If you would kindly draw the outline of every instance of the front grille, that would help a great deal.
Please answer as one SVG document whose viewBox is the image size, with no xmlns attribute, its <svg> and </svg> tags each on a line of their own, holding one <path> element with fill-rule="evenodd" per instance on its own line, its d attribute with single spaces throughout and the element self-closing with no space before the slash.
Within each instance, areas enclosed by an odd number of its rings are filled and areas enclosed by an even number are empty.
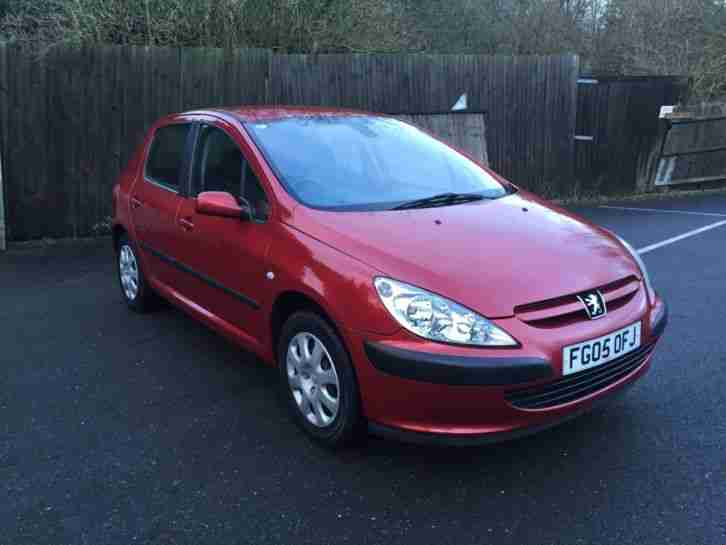
<svg viewBox="0 0 726 545">
<path fill-rule="evenodd" d="M 605 388 L 626 376 L 641 366 L 645 361 L 654 348 L 654 344 L 649 344 L 635 351 L 604 365 L 550 382 L 542 385 L 510 392 L 505 395 L 508 402 L 517 408 L 528 409 L 540 409 L 549 408 L 575 401 Z"/>
<path fill-rule="evenodd" d="M 571 294 L 547 300 L 517 306 L 514 310 L 516 317 L 531 326 L 541 328 L 553 328 L 560 327 L 589 319 L 584 307 L 577 297 L 578 294 Z M 624 306 L 633 299 L 640 289 L 640 281 L 633 275 L 596 288 L 601 292 L 606 302 L 608 312 L 612 312 Z"/>
</svg>

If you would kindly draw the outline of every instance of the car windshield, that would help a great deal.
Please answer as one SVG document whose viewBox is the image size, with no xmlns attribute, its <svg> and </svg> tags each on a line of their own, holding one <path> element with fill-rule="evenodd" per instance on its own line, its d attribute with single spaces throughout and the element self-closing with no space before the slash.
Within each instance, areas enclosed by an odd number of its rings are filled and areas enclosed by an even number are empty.
<svg viewBox="0 0 726 545">
<path fill-rule="evenodd" d="M 287 190 L 295 198 L 310 207 L 337 210 L 383 210 L 410 207 L 446 206 L 475 200 L 499 198 L 507 194 L 509 190 L 474 162 L 413 126 L 392 118 L 360 115 L 356 116 L 317 115 L 247 123 L 247 128 Z"/>
</svg>

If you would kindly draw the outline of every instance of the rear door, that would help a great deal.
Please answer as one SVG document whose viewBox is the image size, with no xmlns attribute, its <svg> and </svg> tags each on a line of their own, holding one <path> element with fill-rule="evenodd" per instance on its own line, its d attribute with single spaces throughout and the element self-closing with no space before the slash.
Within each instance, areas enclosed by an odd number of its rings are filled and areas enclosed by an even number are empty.
<svg viewBox="0 0 726 545">
<path fill-rule="evenodd" d="M 174 265 L 179 256 L 177 214 L 186 194 L 188 185 L 189 167 L 188 153 L 192 144 L 192 125 L 188 123 L 175 123 L 159 127 L 154 131 L 146 159 L 142 178 L 135 183 L 131 192 L 131 213 L 137 238 L 145 257 L 144 261 L 149 269 L 147 273 L 155 280 L 174 288 L 182 279 L 180 270 Z"/>
<path fill-rule="evenodd" d="M 266 262 L 271 236 L 268 220 L 270 213 L 270 202 L 264 189 L 242 150 L 231 125 L 219 121 L 200 124 L 196 141 L 192 171 L 191 193 L 179 208 L 179 221 L 183 252 L 180 258 L 190 272 L 194 288 L 189 298 L 223 320 L 245 331 L 252 337 L 260 337 L 266 324 L 260 319 L 260 308 L 269 297 Z M 244 197 L 252 207 L 254 217 L 250 222 L 236 218 L 208 216 L 196 213 L 196 196 L 202 191 L 222 191 L 230 193 L 237 199 Z"/>
</svg>

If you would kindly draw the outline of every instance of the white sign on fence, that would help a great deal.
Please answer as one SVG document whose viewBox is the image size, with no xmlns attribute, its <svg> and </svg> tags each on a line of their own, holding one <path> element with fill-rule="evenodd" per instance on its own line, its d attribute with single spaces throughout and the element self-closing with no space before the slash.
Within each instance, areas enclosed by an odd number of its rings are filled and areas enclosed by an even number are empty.
<svg viewBox="0 0 726 545">
<path fill-rule="evenodd" d="M 661 106 L 659 118 L 660 116 L 660 119 L 664 119 L 670 116 L 674 113 L 675 109 L 675 106 Z"/>
<path fill-rule="evenodd" d="M 467 110 L 468 106 L 468 97 L 467 93 L 463 93 L 457 101 L 452 107 L 452 111 L 462 111 Z"/>
</svg>

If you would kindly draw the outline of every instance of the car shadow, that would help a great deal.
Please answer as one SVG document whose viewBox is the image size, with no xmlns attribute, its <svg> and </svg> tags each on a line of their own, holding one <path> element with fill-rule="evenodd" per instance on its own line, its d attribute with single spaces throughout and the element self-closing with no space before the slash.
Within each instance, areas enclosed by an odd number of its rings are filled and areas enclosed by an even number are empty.
<svg viewBox="0 0 726 545">
<path fill-rule="evenodd" d="M 194 358 L 195 363 L 212 389 L 218 389 L 217 399 L 224 398 L 227 410 L 244 415 L 235 427 L 245 439 L 230 437 L 224 439 L 238 443 L 229 453 L 243 453 L 250 444 L 262 445 L 280 452 L 294 451 L 297 455 L 286 462 L 291 466 L 326 473 L 337 480 L 355 484 L 362 493 L 373 493 L 387 482 L 416 482 L 415 489 L 426 493 L 455 488 L 463 483 L 487 493 L 506 489 L 518 483 L 530 490 L 537 490 L 582 469 L 583 465 L 595 472 L 585 478 L 595 478 L 594 473 L 606 474 L 608 467 L 617 466 L 625 454 L 625 444 L 631 450 L 644 440 L 639 431 L 638 421 L 643 416 L 629 398 L 637 394 L 637 388 L 627 395 L 576 419 L 531 436 L 496 444 L 460 447 L 408 444 L 372 436 L 365 437 L 355 445 L 332 452 L 306 436 L 291 420 L 279 391 L 277 371 L 253 355 L 240 349 L 178 310 L 169 309 L 167 318 L 191 340 L 195 354 L 205 354 L 204 358 Z M 372 476 L 361 480 L 362 475 Z"/>
</svg>

